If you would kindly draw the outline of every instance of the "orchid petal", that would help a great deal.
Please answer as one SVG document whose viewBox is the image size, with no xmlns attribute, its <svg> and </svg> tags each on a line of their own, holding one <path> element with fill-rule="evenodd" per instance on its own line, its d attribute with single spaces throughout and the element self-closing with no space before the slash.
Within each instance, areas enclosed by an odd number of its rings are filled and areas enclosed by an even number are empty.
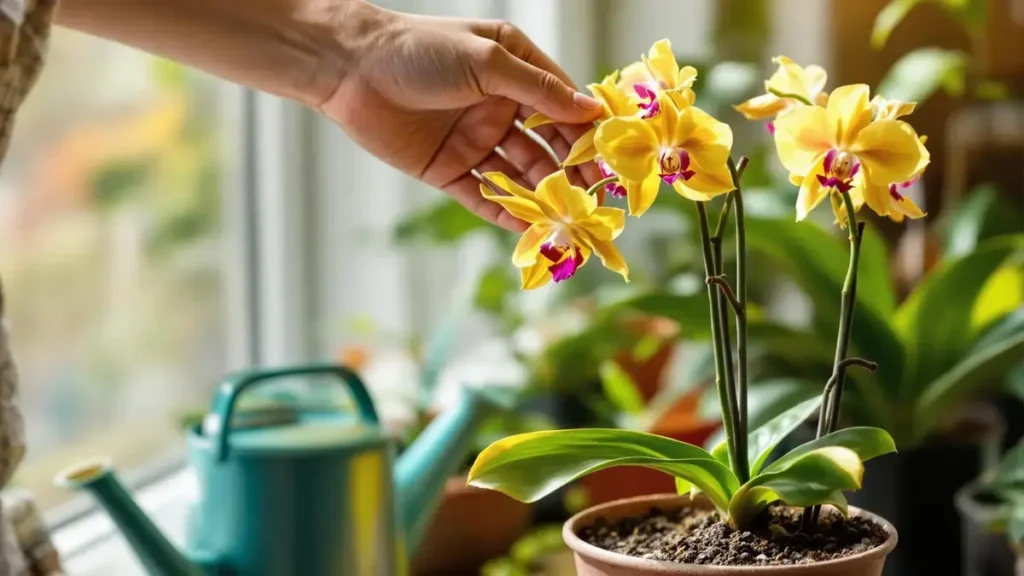
<svg viewBox="0 0 1024 576">
<path fill-rule="evenodd" d="M 544 286 L 552 281 L 552 275 L 549 269 L 549 263 L 539 259 L 534 265 L 520 269 L 521 275 L 521 290 L 533 290 Z"/>
<path fill-rule="evenodd" d="M 553 229 L 552 225 L 547 222 L 538 222 L 533 224 L 524 232 L 515 249 L 512 258 L 513 264 L 517 267 L 522 268 L 532 265 L 537 262 L 542 244 L 551 236 Z"/>
<path fill-rule="evenodd" d="M 555 121 L 538 112 L 526 119 L 523 123 L 522 130 L 529 130 L 544 125 L 553 123 Z"/>
<path fill-rule="evenodd" d="M 771 93 L 766 93 L 749 99 L 741 104 L 733 106 L 734 109 L 742 114 L 746 119 L 753 120 L 760 120 L 774 117 L 789 105 L 786 101 Z"/>
<path fill-rule="evenodd" d="M 801 221 L 805 219 L 813 209 L 817 207 L 829 194 L 829 189 L 823 189 L 817 176 L 820 174 L 819 169 L 823 162 L 824 153 L 814 160 L 812 164 L 812 169 L 805 175 L 800 188 L 797 201 L 797 221 Z"/>
<path fill-rule="evenodd" d="M 871 123 L 872 116 L 868 98 L 870 89 L 866 84 L 858 84 L 838 87 L 831 93 L 827 106 L 828 120 L 834 131 L 833 141 L 839 147 L 843 149 L 850 147 L 857 137 L 861 130 Z"/>
<path fill-rule="evenodd" d="M 548 220 L 548 216 L 543 212 L 539 205 L 535 201 L 515 196 L 504 196 L 494 193 L 491 188 L 484 184 L 480 184 L 480 190 L 482 195 L 485 199 L 499 204 L 514 217 L 529 223 L 539 222 Z"/>
<path fill-rule="evenodd" d="M 789 111 L 779 116 L 775 122 L 775 142 L 779 158 L 784 167 L 792 174 L 805 175 L 818 167 L 824 154 L 834 146 L 833 136 L 834 132 L 827 113 L 824 109 L 814 106 L 803 106 Z"/>
<path fill-rule="evenodd" d="M 568 223 L 582 220 L 588 217 L 597 206 L 597 199 L 589 195 L 581 188 L 572 186 L 564 170 L 559 170 L 545 177 L 538 185 L 536 194 L 539 200 L 551 206 L 558 215 L 558 220 Z"/>
<path fill-rule="evenodd" d="M 599 153 L 612 169 L 626 181 L 642 182 L 655 170 L 660 146 L 658 135 L 648 122 L 639 118 L 624 117 L 611 119 L 600 126 L 595 137 L 595 145 Z"/>
<path fill-rule="evenodd" d="M 643 215 L 654 203 L 660 190 L 661 180 L 657 173 L 653 172 L 646 178 L 642 182 L 626 181 L 623 184 L 627 192 L 627 202 L 629 207 L 630 215 L 636 217 Z"/>
<path fill-rule="evenodd" d="M 866 172 L 866 179 L 877 185 L 882 185 L 909 180 L 917 169 L 921 159 L 923 146 L 912 128 L 904 122 L 896 120 L 879 120 L 872 123 L 861 131 L 850 150 L 862 163 Z"/>
<path fill-rule="evenodd" d="M 594 139 L 597 129 L 596 127 L 589 130 L 579 137 L 573 145 L 567 157 L 562 163 L 563 167 L 577 165 L 592 161 L 597 156 L 597 151 L 594 145 Z"/>
</svg>

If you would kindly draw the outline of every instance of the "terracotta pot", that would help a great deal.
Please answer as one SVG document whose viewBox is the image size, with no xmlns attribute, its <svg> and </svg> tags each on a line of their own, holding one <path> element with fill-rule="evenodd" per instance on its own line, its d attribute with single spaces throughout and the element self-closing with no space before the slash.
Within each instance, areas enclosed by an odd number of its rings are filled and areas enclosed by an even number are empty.
<svg viewBox="0 0 1024 576">
<path fill-rule="evenodd" d="M 586 543 L 576 535 L 580 529 L 595 522 L 599 517 L 612 521 L 631 516 L 643 516 L 651 507 L 670 508 L 676 506 L 691 505 L 689 497 L 668 494 L 622 500 L 591 508 L 573 517 L 564 524 L 563 538 L 575 555 L 576 576 L 634 576 L 657 575 L 694 576 L 881 576 L 886 557 L 896 545 L 897 535 L 895 528 L 884 519 L 851 506 L 849 513 L 867 517 L 883 526 L 889 536 L 884 544 L 872 550 L 842 559 L 794 566 L 709 566 L 648 560 L 610 552 Z M 697 500 L 698 505 L 711 506 L 706 500 Z"/>
<path fill-rule="evenodd" d="M 486 490 L 466 486 L 466 477 L 451 477 L 446 486 L 445 496 L 413 560 L 412 573 L 419 576 L 464 574 L 476 576 L 483 564 L 492 559 L 504 555 L 518 539 L 526 533 L 531 521 L 531 508 L 496 491 Z"/>
</svg>

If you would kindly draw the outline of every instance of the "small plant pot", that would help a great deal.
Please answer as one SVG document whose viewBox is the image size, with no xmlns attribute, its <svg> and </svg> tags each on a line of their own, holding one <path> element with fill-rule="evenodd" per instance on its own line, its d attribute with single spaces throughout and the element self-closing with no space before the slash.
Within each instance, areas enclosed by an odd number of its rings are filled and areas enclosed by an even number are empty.
<svg viewBox="0 0 1024 576">
<path fill-rule="evenodd" d="M 1002 528 L 1005 524 L 1007 513 L 1005 504 L 986 500 L 978 491 L 976 485 L 972 484 L 960 490 L 956 497 L 956 505 L 961 517 L 963 576 L 998 576 L 1012 574 L 1016 556 L 1010 545 L 1007 534 Z"/>
<path fill-rule="evenodd" d="M 412 573 L 418 576 L 447 575 L 477 575 L 481 567 L 489 560 L 504 555 L 518 539 L 526 533 L 531 521 L 531 508 L 498 492 L 466 486 L 466 476 L 458 476 L 450 478 L 446 486 L 444 498 L 412 562 Z"/>
<path fill-rule="evenodd" d="M 902 576 L 906 574 L 940 574 L 944 576 L 960 576 L 963 563 L 961 548 L 961 520 L 955 505 L 955 497 L 958 490 L 979 476 L 999 455 L 1004 426 L 1000 415 L 995 410 L 979 408 L 964 417 L 961 425 L 954 431 L 932 439 L 928 443 L 866 462 L 862 489 L 849 495 L 851 504 L 872 510 L 891 521 L 902 534 L 900 547 L 893 553 L 886 566 L 886 576 Z"/>
<path fill-rule="evenodd" d="M 670 509 L 686 506 L 710 507 L 710 503 L 702 499 L 690 501 L 689 497 L 665 494 L 622 500 L 590 508 L 569 519 L 563 527 L 563 539 L 574 553 L 577 576 L 665 576 L 669 575 L 682 576 L 881 576 L 887 556 L 897 544 L 896 529 L 886 521 L 868 512 L 851 507 L 850 514 L 865 517 L 882 526 L 888 536 L 883 544 L 865 552 L 835 560 L 806 564 L 778 566 L 718 566 L 676 563 L 645 559 L 611 552 L 585 542 L 578 535 L 583 528 L 594 525 L 600 519 L 611 522 L 630 517 L 643 517 L 651 508 Z"/>
</svg>

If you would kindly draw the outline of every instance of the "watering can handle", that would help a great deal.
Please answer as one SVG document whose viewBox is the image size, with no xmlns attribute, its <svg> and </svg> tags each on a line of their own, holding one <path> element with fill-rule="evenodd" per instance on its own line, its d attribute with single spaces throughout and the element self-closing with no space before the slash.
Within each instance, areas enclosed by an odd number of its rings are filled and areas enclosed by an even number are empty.
<svg viewBox="0 0 1024 576">
<path fill-rule="evenodd" d="M 255 384 L 287 377 L 318 375 L 335 375 L 347 386 L 358 408 L 359 413 L 363 420 L 375 424 L 379 424 L 379 419 L 365 386 L 359 377 L 352 371 L 340 365 L 326 364 L 249 371 L 243 372 L 230 377 L 219 386 L 215 395 L 211 412 L 216 418 L 217 425 L 214 433 L 215 451 L 214 458 L 216 462 L 221 462 L 227 457 L 230 428 L 229 424 L 237 402 L 243 391 Z"/>
</svg>

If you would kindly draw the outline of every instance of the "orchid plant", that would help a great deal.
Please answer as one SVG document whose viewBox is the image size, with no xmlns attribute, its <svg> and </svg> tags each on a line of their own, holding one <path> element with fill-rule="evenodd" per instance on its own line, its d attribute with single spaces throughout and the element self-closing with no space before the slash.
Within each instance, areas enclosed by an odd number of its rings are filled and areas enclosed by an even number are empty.
<svg viewBox="0 0 1024 576">
<path fill-rule="evenodd" d="M 755 430 L 747 429 L 747 255 L 742 180 L 747 159 L 732 157 L 732 129 L 694 105 L 695 68 L 678 66 L 668 41 L 662 39 L 638 62 L 588 87 L 604 105 L 604 114 L 573 147 L 563 167 L 595 160 L 606 177 L 587 190 L 572 185 L 564 171 L 555 172 L 530 192 L 500 173 L 483 174 L 483 195 L 530 224 L 513 253 L 513 264 L 521 270 L 523 290 L 568 281 L 595 253 L 604 265 L 628 281 L 628 265 L 613 243 L 626 225 L 626 209 L 604 205 L 605 199 L 625 197 L 629 216 L 642 217 L 665 184 L 694 206 L 699 226 L 707 285 L 717 389 L 723 417 L 724 440 L 711 450 L 636 431 L 608 429 L 558 430 L 515 435 L 494 443 L 481 453 L 468 476 L 471 485 L 497 490 L 530 503 L 584 475 L 612 466 L 644 466 L 674 475 L 679 493 L 704 494 L 727 521 L 737 528 L 748 526 L 774 501 L 805 508 L 805 529 L 813 529 L 820 505 L 829 504 L 846 513 L 845 491 L 861 488 L 864 461 L 896 450 L 891 436 L 879 427 L 836 430 L 846 371 L 855 366 L 875 371 L 875 362 L 848 356 L 860 247 L 865 229 L 857 214 L 864 206 L 896 221 L 925 215 L 902 191 L 930 162 L 924 141 L 902 117 L 912 112 L 915 104 L 870 97 L 867 85 L 841 86 L 826 94 L 826 72 L 817 66 L 802 67 L 785 57 L 775 58 L 779 70 L 766 82 L 766 93 L 735 107 L 748 118 L 768 120 L 780 161 L 799 190 L 796 219 L 801 220 L 828 198 L 839 226 L 849 231 L 850 249 L 833 370 L 820 397 L 798 404 Z M 769 456 L 781 440 L 815 412 L 819 412 L 818 437 L 769 463 Z M 734 278 L 725 277 L 721 239 L 731 217 L 735 224 L 736 265 Z M 709 201 L 721 197 L 724 201 L 714 230 L 708 214 Z M 524 122 L 529 129 L 550 121 L 539 114 Z"/>
</svg>

